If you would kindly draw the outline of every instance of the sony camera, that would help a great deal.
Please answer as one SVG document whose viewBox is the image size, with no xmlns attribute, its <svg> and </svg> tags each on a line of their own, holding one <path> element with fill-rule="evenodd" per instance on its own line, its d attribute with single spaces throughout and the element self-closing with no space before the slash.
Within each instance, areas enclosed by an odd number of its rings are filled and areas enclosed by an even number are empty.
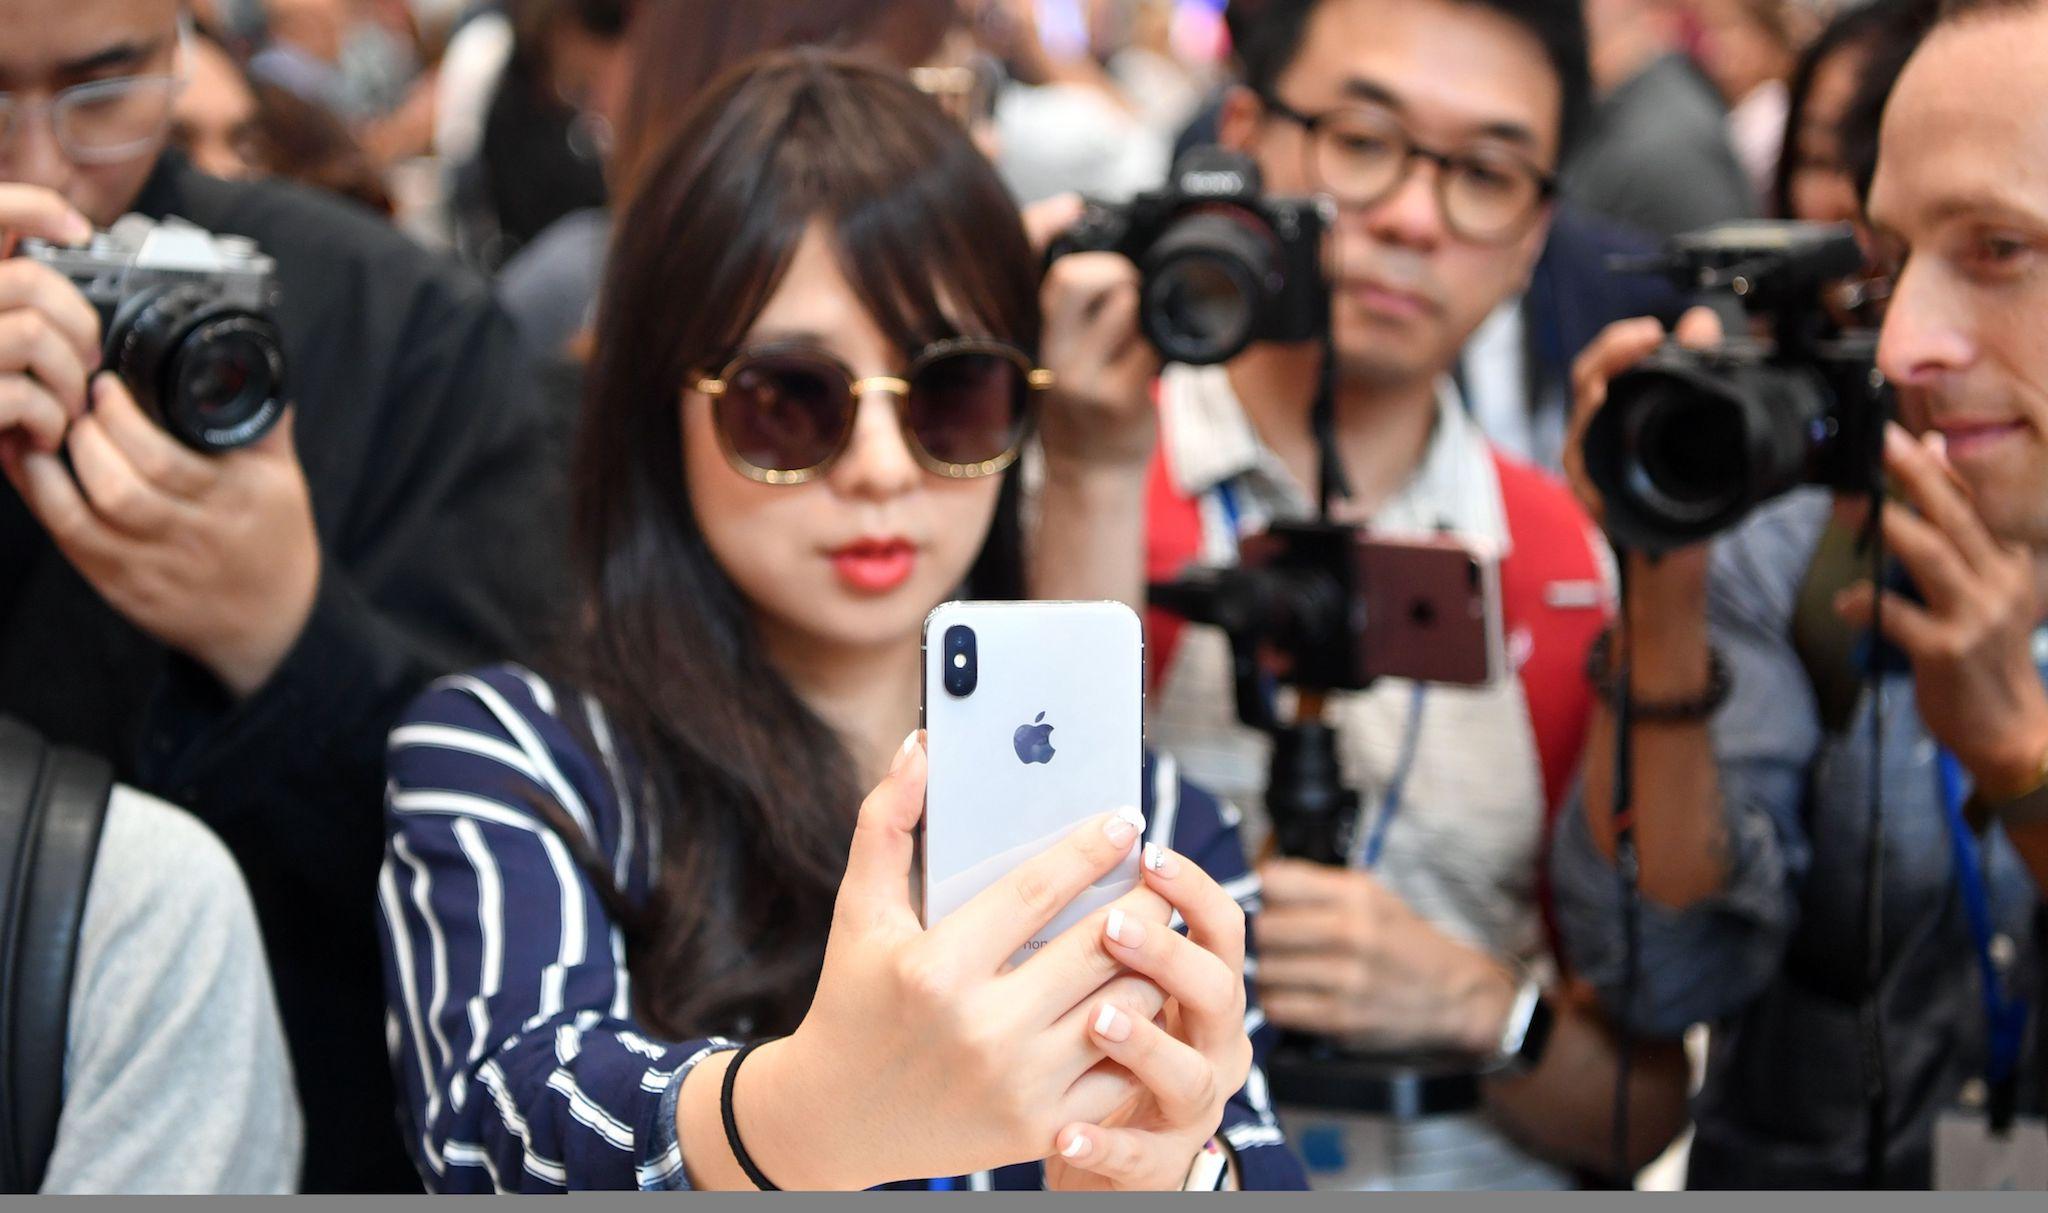
<svg viewBox="0 0 2048 1213">
<path fill-rule="evenodd" d="M 1297 342 L 1319 337 L 1328 322 L 1329 289 L 1321 268 L 1322 239 L 1329 222 L 1324 204 L 1314 199 L 1262 199 L 1260 174 L 1251 159 L 1219 147 L 1189 150 L 1177 164 L 1167 187 L 1139 195 L 1123 206 L 1090 203 L 1082 219 L 1052 246 L 1050 258 L 1083 251 L 1113 251 L 1132 261 L 1141 271 L 1140 325 L 1147 339 L 1167 360 L 1201 366 L 1228 361 L 1254 341 Z"/>
<path fill-rule="evenodd" d="M 1762 220 L 1723 225 L 1678 237 L 1662 257 L 1626 268 L 1661 272 L 1680 287 L 1731 296 L 1769 335 L 1734 337 L 1713 351 L 1690 350 L 1669 343 L 1609 385 L 1607 400 L 1589 426 L 1582 446 L 1587 473 L 1604 498 L 1607 533 L 1624 546 L 1653 554 L 1700 542 L 1734 525 L 1759 505 L 1800 485 L 1819 485 L 1841 493 L 1872 493 L 1881 485 L 1883 431 L 1892 411 L 1892 393 L 1875 365 L 1876 332 L 1840 326 L 1829 293 L 1862 271 L 1865 259 L 1850 226 Z"/>
<path fill-rule="evenodd" d="M 214 235 L 177 217 L 158 222 L 130 214 L 80 248 L 24 240 L 21 253 L 69 278 L 101 315 L 104 367 L 120 375 L 141 407 L 167 431 L 188 446 L 207 453 L 229 450 L 257 441 L 278 421 L 285 407 L 283 339 L 273 318 L 277 300 L 274 262 L 246 238 Z"/>
</svg>

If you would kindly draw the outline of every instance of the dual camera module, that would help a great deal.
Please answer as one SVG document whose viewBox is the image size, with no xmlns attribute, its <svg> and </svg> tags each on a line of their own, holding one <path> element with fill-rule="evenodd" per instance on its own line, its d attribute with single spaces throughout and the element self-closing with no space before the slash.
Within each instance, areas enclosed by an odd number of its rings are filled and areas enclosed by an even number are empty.
<svg viewBox="0 0 2048 1213">
<path fill-rule="evenodd" d="M 953 698 L 965 698 L 972 695 L 978 683 L 978 660 L 975 634 L 972 628 L 962 625 L 954 625 L 946 629 L 943 640 L 943 687 Z"/>
</svg>

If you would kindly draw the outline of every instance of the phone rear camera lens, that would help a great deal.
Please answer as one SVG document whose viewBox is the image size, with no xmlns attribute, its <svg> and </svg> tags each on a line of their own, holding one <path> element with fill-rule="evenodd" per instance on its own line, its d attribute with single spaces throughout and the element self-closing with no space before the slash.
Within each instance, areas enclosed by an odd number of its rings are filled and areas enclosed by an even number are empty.
<svg viewBox="0 0 2048 1213">
<path fill-rule="evenodd" d="M 944 687 L 948 694 L 956 698 L 970 697 L 978 684 L 978 663 L 974 630 L 964 625 L 955 625 L 947 629 L 943 646 L 946 655 L 942 677 Z"/>
</svg>

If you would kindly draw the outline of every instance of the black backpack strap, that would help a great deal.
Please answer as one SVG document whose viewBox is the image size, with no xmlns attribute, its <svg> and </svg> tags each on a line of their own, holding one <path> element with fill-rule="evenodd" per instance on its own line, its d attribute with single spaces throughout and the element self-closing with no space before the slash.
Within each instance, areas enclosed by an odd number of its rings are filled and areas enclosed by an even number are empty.
<svg viewBox="0 0 2048 1213">
<path fill-rule="evenodd" d="M 0 1192 L 29 1193 L 39 1190 L 54 1143 L 62 1102 L 68 1011 L 74 966 L 87 893 L 113 781 L 110 766 L 95 757 L 47 746 L 37 734 L 16 722 L 0 718 Z"/>
</svg>

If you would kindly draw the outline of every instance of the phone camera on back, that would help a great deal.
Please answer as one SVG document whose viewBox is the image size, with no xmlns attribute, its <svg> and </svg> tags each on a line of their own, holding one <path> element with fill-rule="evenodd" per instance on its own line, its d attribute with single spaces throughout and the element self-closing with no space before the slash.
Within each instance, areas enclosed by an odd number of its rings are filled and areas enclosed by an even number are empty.
<svg viewBox="0 0 2048 1213">
<path fill-rule="evenodd" d="M 962 625 L 947 628 L 943 641 L 943 685 L 948 694 L 956 698 L 965 698 L 972 695 L 978 683 L 978 663 L 975 634 L 972 628 Z"/>
</svg>

